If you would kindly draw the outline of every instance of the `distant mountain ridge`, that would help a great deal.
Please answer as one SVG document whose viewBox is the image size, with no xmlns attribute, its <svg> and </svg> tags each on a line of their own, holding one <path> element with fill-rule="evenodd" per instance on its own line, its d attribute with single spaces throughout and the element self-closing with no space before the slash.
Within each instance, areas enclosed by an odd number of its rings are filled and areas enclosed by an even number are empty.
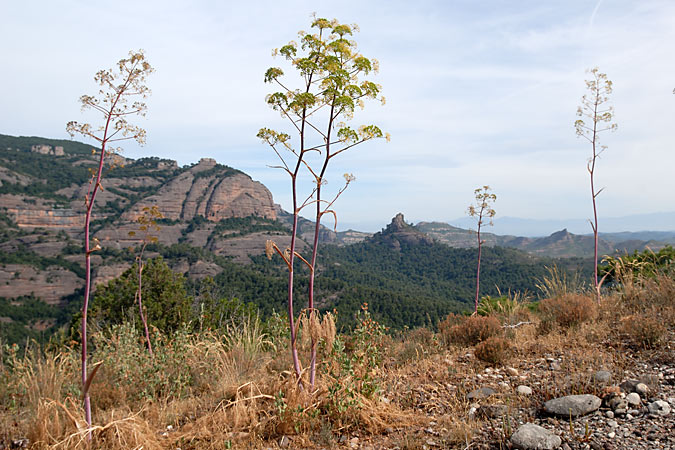
<svg viewBox="0 0 675 450">
<path fill-rule="evenodd" d="M 488 232 L 482 232 L 481 237 L 487 246 L 498 246 L 514 248 L 536 255 L 552 257 L 592 257 L 594 244 L 593 235 L 579 235 L 571 233 L 565 228 L 548 236 L 535 238 L 509 235 L 499 235 Z M 656 235 L 665 239 L 661 241 L 636 239 L 636 237 L 648 237 L 652 235 L 646 232 L 638 233 L 603 234 L 599 240 L 599 255 L 609 255 L 641 251 L 647 248 L 657 250 L 672 242 L 669 233 L 661 232 Z M 419 222 L 415 227 L 442 243 L 457 248 L 470 248 L 477 247 L 477 236 L 474 230 L 459 228 L 442 222 Z"/>
<path fill-rule="evenodd" d="M 635 232 L 654 233 L 654 235 L 645 235 L 636 238 L 643 240 L 663 240 L 664 236 L 675 239 L 675 210 L 657 213 L 643 214 L 620 217 L 600 217 L 600 224 L 599 229 L 601 233 L 610 233 Z M 550 235 L 553 231 L 565 229 L 575 234 L 584 235 L 593 233 L 587 219 L 527 219 L 511 217 L 496 217 L 494 221 L 494 225 L 490 230 L 494 233 L 504 235 L 517 235 L 529 237 L 541 237 Z M 459 228 L 467 228 L 471 229 L 475 227 L 475 220 L 469 217 L 463 217 L 448 221 L 448 223 Z M 666 233 L 659 237 L 658 233 Z"/>
</svg>

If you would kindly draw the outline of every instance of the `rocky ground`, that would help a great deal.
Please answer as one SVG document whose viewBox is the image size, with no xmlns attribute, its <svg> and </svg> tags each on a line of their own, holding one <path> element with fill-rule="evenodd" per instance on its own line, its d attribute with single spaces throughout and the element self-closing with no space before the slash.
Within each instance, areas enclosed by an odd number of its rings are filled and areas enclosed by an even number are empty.
<svg viewBox="0 0 675 450">
<path fill-rule="evenodd" d="M 501 367 L 487 367 L 475 358 L 470 351 L 433 355 L 427 359 L 403 366 L 390 379 L 383 401 L 396 403 L 405 410 L 424 414 L 424 420 L 412 426 L 393 426 L 376 436 L 353 434 L 339 435 L 327 448 L 384 449 L 563 449 L 675 449 L 675 361 L 672 344 L 668 344 L 656 352 L 619 347 L 600 350 L 588 347 L 571 337 L 569 341 L 561 344 L 557 352 L 522 359 Z M 283 446 L 294 448 L 292 436 L 279 442 Z"/>
</svg>

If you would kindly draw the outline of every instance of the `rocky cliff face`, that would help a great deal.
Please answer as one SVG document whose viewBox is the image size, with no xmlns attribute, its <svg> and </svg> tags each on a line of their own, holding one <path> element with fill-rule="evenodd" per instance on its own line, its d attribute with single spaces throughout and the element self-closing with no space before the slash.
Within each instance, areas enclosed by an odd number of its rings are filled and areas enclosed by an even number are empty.
<svg viewBox="0 0 675 450">
<path fill-rule="evenodd" d="M 261 183 L 254 181 L 244 173 L 219 165 L 212 159 L 202 159 L 199 163 L 163 185 L 156 194 L 146 197 L 131 208 L 122 218 L 126 220 L 134 220 L 141 212 L 143 207 L 156 205 L 165 217 L 172 220 L 189 221 L 199 214 L 214 223 L 225 218 L 256 216 L 271 219 L 277 218 L 271 193 Z"/>
<path fill-rule="evenodd" d="M 124 159 L 124 165 L 114 168 L 106 167 L 102 187 L 97 196 L 92 231 L 108 254 L 95 253 L 92 258 L 94 283 L 104 283 L 120 275 L 133 262 L 133 255 L 125 250 L 140 243 L 138 218 L 145 206 L 156 206 L 166 219 L 156 234 L 159 243 L 169 246 L 180 242 L 243 262 L 250 262 L 249 255 L 263 254 L 265 242 L 271 235 L 258 227 L 256 232 L 224 237 L 215 228 L 224 220 L 239 218 L 252 218 L 249 225 L 255 226 L 255 220 L 272 221 L 277 220 L 277 211 L 271 193 L 260 183 L 241 172 L 206 158 L 189 167 L 179 168 L 174 161 L 146 158 L 139 160 Z M 88 147 L 75 147 L 76 152 L 55 153 L 56 144 L 42 142 L 33 144 L 28 139 L 19 146 L 0 150 L 0 222 L 0 255 L 4 261 L 18 264 L 4 264 L 0 273 L 0 297 L 12 298 L 32 294 L 51 303 L 57 303 L 63 297 L 71 294 L 83 286 L 82 273 L 67 264 L 83 267 L 82 241 L 85 205 L 84 199 L 90 189 L 88 167 L 96 166 Z M 222 268 L 213 262 L 193 261 L 177 258 L 172 264 L 189 276 L 199 278 L 216 275 Z M 277 231 L 271 234 L 282 243 L 285 239 L 284 234 Z M 54 266 L 49 266 L 56 257 L 63 258 Z"/>
</svg>

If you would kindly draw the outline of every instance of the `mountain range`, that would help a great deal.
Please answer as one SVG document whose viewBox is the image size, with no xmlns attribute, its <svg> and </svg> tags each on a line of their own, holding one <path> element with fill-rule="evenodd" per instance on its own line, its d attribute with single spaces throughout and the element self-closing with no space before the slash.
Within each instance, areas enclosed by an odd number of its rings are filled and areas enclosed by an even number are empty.
<svg viewBox="0 0 675 450">
<path fill-rule="evenodd" d="M 599 228 L 603 234 L 621 234 L 630 230 L 635 234 L 630 237 L 626 236 L 624 240 L 632 239 L 668 241 L 675 244 L 675 210 L 656 213 L 631 215 L 620 217 L 600 217 Z M 556 230 L 566 229 L 575 234 L 586 235 L 592 233 L 588 219 L 527 219 L 512 217 L 498 217 L 493 220 L 494 225 L 490 230 L 495 233 L 505 235 L 516 235 L 530 237 L 540 237 L 547 236 Z M 475 220 L 467 216 L 448 221 L 451 225 L 462 228 L 475 228 Z"/>
<path fill-rule="evenodd" d="M 95 284 L 105 284 L 130 268 L 140 242 L 138 218 L 146 206 L 156 206 L 163 215 L 156 242 L 148 246 L 147 257 L 162 256 L 175 271 L 186 275 L 189 289 L 197 293 L 204 279 L 213 279 L 223 295 L 255 303 L 263 315 L 284 309 L 285 269 L 280 260 L 268 261 L 265 257 L 265 242 L 272 239 L 283 249 L 289 244 L 291 215 L 275 204 L 269 189 L 242 172 L 207 158 L 180 168 L 175 161 L 156 158 L 128 159 L 113 155 L 104 172 L 103 189 L 97 198 L 92 229 L 103 249 L 92 256 Z M 84 280 L 82 240 L 84 201 L 96 160 L 89 145 L 73 141 L 0 135 L 0 324 L 15 337 L 45 335 L 68 322 L 81 303 Z M 353 231 L 337 232 L 321 227 L 322 248 L 317 273 L 319 305 L 324 309 L 338 309 L 340 326 L 347 326 L 362 302 L 369 302 L 372 311 L 391 327 L 402 327 L 434 323 L 449 313 L 465 310 L 471 302 L 475 272 L 475 233 L 441 223 L 408 224 L 400 213 L 378 234 Z M 537 280 L 546 274 L 545 266 L 557 265 L 567 270 L 588 270 L 588 239 L 563 231 L 542 239 L 484 234 L 487 244 L 483 261 L 483 294 L 494 295 L 505 290 L 536 291 Z M 632 244 L 607 243 L 603 251 L 643 249 L 646 245 L 664 245 L 624 234 L 616 238 Z M 313 237 L 314 223 L 300 219 L 298 251 L 306 252 Z M 302 267 L 298 271 L 297 283 L 301 287 L 307 279 Z M 552 256 L 572 257 L 553 260 Z"/>
</svg>

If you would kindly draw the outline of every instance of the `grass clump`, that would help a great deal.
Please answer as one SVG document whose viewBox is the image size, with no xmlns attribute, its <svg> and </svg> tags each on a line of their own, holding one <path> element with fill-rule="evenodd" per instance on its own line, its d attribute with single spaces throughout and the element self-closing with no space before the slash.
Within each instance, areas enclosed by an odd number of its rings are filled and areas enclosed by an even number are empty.
<svg viewBox="0 0 675 450">
<path fill-rule="evenodd" d="M 474 316 L 466 317 L 451 315 L 439 324 L 439 328 L 443 342 L 447 345 L 452 344 L 463 346 L 470 346 L 475 345 L 501 332 L 501 325 L 499 320 L 492 316 Z"/>
<path fill-rule="evenodd" d="M 595 317 L 597 310 L 596 304 L 591 297 L 580 294 L 568 294 L 543 300 L 539 304 L 538 310 L 544 327 L 554 324 L 564 329 L 568 329 L 580 325 L 581 323 L 589 321 Z"/>
<path fill-rule="evenodd" d="M 493 336 L 478 344 L 475 349 L 474 354 L 478 359 L 492 365 L 503 365 L 508 359 L 510 353 L 511 345 L 506 339 L 498 336 Z"/>
<path fill-rule="evenodd" d="M 623 319 L 621 328 L 623 333 L 628 336 L 633 345 L 643 348 L 655 348 L 660 347 L 663 342 L 667 329 L 659 319 L 645 315 L 632 315 Z"/>
</svg>

